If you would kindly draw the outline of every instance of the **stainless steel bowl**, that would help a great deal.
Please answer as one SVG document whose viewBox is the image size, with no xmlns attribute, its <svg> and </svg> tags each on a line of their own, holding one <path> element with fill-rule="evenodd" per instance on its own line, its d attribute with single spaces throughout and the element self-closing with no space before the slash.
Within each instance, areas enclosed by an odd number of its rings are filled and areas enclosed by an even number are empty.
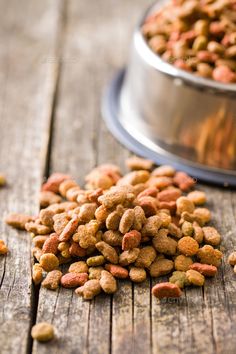
<svg viewBox="0 0 236 354">
<path fill-rule="evenodd" d="M 141 27 L 146 17 L 163 5 L 166 1 L 161 0 L 147 10 L 134 33 L 130 60 L 119 92 L 118 119 L 125 131 L 134 139 L 154 153 L 173 161 L 177 161 L 184 166 L 191 166 L 202 171 L 229 176 L 236 183 L 236 85 L 219 83 L 212 80 L 199 77 L 179 69 L 164 61 L 150 49 L 141 31 Z"/>
</svg>

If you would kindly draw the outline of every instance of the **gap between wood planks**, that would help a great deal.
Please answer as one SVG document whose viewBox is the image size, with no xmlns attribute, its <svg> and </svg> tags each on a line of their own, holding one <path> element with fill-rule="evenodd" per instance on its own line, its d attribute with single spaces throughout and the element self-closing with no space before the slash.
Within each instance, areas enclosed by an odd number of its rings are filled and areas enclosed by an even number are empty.
<svg viewBox="0 0 236 354">
<path fill-rule="evenodd" d="M 54 83 L 51 106 L 48 117 L 48 126 L 46 130 L 47 134 L 45 138 L 43 149 L 41 166 L 42 176 L 42 181 L 49 177 L 50 171 L 50 160 L 51 150 L 53 137 L 53 133 L 55 110 L 58 99 L 58 93 L 60 81 L 60 75 L 63 63 L 62 58 L 63 49 L 66 29 L 67 19 L 67 9 L 68 1 L 60 1 L 60 5 L 58 25 L 56 40 L 55 56 L 54 61 L 55 78 Z M 40 286 L 36 286 L 32 283 L 33 290 L 32 293 L 32 317 L 30 329 L 29 333 L 28 350 L 28 354 L 32 353 L 33 342 L 33 338 L 31 336 L 31 331 L 32 327 L 36 324 L 38 305 L 39 298 Z"/>
</svg>

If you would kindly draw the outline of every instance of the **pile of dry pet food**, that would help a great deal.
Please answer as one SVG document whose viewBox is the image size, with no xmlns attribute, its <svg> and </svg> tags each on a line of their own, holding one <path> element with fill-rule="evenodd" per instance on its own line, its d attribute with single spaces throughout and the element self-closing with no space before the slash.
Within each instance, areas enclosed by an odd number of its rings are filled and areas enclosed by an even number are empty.
<svg viewBox="0 0 236 354">
<path fill-rule="evenodd" d="M 40 284 L 47 289 L 54 290 L 61 286 L 75 289 L 76 293 L 88 301 L 101 292 L 111 294 L 117 291 L 117 279 L 128 279 L 136 283 L 143 282 L 149 276 L 155 278 L 169 275 L 169 281 L 160 282 L 153 287 L 152 294 L 158 298 L 180 297 L 185 286 L 203 286 L 206 277 L 214 277 L 221 262 L 222 254 L 218 247 L 221 241 L 221 237 L 215 228 L 207 225 L 211 219 L 211 212 L 203 206 L 206 201 L 206 195 L 203 191 L 193 190 L 196 182 L 184 172 L 177 172 L 170 166 L 154 167 L 152 161 L 132 156 L 125 162 L 131 171 L 123 176 L 118 166 L 110 164 L 103 164 L 93 169 L 86 177 L 85 189 L 81 188 L 71 176 L 60 173 L 53 173 L 43 185 L 39 200 L 41 209 L 38 216 L 31 216 L 20 214 L 10 214 L 5 221 L 13 227 L 28 231 L 31 235 L 34 246 L 32 252 L 36 262 L 33 267 L 33 280 L 36 285 Z M 59 267 L 63 264 L 68 264 L 67 271 L 63 273 Z M 3 254 L 6 246 L 2 243 Z M 236 263 L 236 259 L 231 260 L 231 264 Z"/>
</svg>

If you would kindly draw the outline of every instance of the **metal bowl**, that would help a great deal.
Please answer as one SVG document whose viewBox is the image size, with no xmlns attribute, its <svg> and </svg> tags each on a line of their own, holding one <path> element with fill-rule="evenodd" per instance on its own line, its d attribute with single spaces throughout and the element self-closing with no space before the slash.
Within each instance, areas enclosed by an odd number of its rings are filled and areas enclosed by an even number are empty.
<svg viewBox="0 0 236 354">
<path fill-rule="evenodd" d="M 134 34 L 132 43 L 131 56 L 126 72 L 115 92 L 117 104 L 115 115 L 118 122 L 124 131 L 133 139 L 144 147 L 142 155 L 150 157 L 150 151 L 154 155 L 158 156 L 167 161 L 176 162 L 188 171 L 191 167 L 195 171 L 194 175 L 203 179 L 227 184 L 236 185 L 236 84 L 222 84 L 209 79 L 199 77 L 179 69 L 164 61 L 150 49 L 142 34 L 141 27 L 146 17 L 162 6 L 166 1 L 161 0 L 147 10 L 140 22 Z M 113 82 L 106 99 L 112 100 L 112 91 L 117 82 Z M 104 111 L 106 118 L 109 114 L 108 104 Z"/>
</svg>

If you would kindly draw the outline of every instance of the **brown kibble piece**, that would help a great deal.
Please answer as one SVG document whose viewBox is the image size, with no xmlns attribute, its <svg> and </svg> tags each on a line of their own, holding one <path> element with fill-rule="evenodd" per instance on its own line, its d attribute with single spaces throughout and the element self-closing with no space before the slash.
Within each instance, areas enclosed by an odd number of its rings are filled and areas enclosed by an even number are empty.
<svg viewBox="0 0 236 354">
<path fill-rule="evenodd" d="M 96 203 L 86 203 L 82 205 L 81 204 L 79 215 L 78 215 L 80 222 L 82 222 L 86 223 L 93 219 L 94 219 L 95 213 L 97 207 Z"/>
<path fill-rule="evenodd" d="M 168 274 L 169 273 L 173 270 L 174 266 L 174 265 L 173 261 L 165 258 L 158 258 L 158 256 L 151 265 L 149 270 L 150 272 L 151 277 L 157 277 Z"/>
<path fill-rule="evenodd" d="M 32 338 L 40 342 L 46 342 L 52 340 L 54 337 L 54 328 L 51 324 L 44 322 L 42 322 L 37 324 L 32 327 L 31 334 Z"/>
<path fill-rule="evenodd" d="M 6 255 L 8 252 L 8 248 L 3 240 L 0 239 L 0 255 Z"/>
<path fill-rule="evenodd" d="M 25 230 L 25 225 L 30 222 L 33 221 L 34 221 L 34 217 L 27 215 L 17 213 L 13 213 L 11 214 L 10 214 L 6 217 L 5 222 L 9 225 L 17 229 L 24 230 Z"/>
<path fill-rule="evenodd" d="M 105 270 L 104 269 L 101 273 L 100 285 L 102 289 L 105 293 L 111 294 L 115 292 L 116 292 L 117 288 L 117 284 L 115 279 L 112 274 Z"/>
<path fill-rule="evenodd" d="M 236 251 L 235 251 L 231 253 L 228 258 L 228 263 L 233 266 L 235 266 L 236 264 Z"/>
<path fill-rule="evenodd" d="M 117 264 L 118 262 L 118 255 L 115 249 L 114 248 L 103 241 L 101 241 L 96 244 L 96 248 L 101 252 L 105 259 L 114 264 Z"/>
<path fill-rule="evenodd" d="M 110 190 L 103 195 L 98 198 L 99 203 L 101 203 L 104 207 L 108 209 L 113 207 L 119 204 L 123 204 L 126 198 L 126 192 L 124 189 L 117 187 L 112 187 L 114 188 Z"/>
<path fill-rule="evenodd" d="M 193 191 L 189 193 L 188 194 L 187 196 L 195 205 L 199 206 L 197 205 L 201 205 L 205 203 L 206 203 L 206 196 L 205 192 L 201 191 L 199 191 L 195 190 L 197 191 Z"/>
<path fill-rule="evenodd" d="M 27 231 L 32 233 L 36 235 L 46 235 L 50 233 L 51 232 L 51 228 L 47 226 L 39 224 L 40 223 L 33 222 L 29 222 L 25 224 L 25 228 Z"/>
<path fill-rule="evenodd" d="M 88 249 L 90 247 L 94 247 L 97 242 L 97 239 L 96 239 L 94 230 L 89 229 L 89 224 L 85 224 L 87 225 L 80 225 L 77 230 L 77 231 L 73 236 L 73 241 L 78 242 L 80 247 L 84 249 Z"/>
<path fill-rule="evenodd" d="M 59 260 L 58 259 L 54 254 L 50 253 L 44 253 L 46 254 L 42 254 L 42 256 L 40 258 L 40 266 L 47 272 L 51 271 L 57 268 L 58 268 L 59 264 Z"/>
<path fill-rule="evenodd" d="M 152 166 L 153 166 L 153 162 L 150 160 L 142 158 L 136 156 L 132 156 L 126 160 L 126 165 L 129 169 L 134 170 L 151 170 Z"/>
<path fill-rule="evenodd" d="M 173 177 L 176 171 L 175 170 L 172 166 L 165 165 L 161 165 L 163 166 L 160 166 L 156 168 L 152 171 L 152 176 L 161 177 L 163 176 L 168 177 Z"/>
<path fill-rule="evenodd" d="M 135 266 L 137 267 L 146 268 L 144 267 L 148 268 L 154 260 L 156 256 L 156 252 L 154 248 L 155 247 L 150 246 L 146 246 L 141 249 L 140 250 L 138 257 L 135 262 Z"/>
<path fill-rule="evenodd" d="M 70 219 L 66 212 L 62 212 L 64 213 L 60 213 L 53 216 L 54 223 L 53 227 L 55 232 L 59 235 L 61 234 L 70 220 Z"/>
<path fill-rule="evenodd" d="M 53 211 L 47 208 L 41 210 L 39 215 L 39 219 L 41 223 L 42 224 L 51 228 L 53 227 L 54 222 L 53 218 L 55 214 Z"/>
<path fill-rule="evenodd" d="M 193 228 L 193 224 L 187 221 L 184 221 L 181 227 L 182 233 L 185 236 L 192 236 L 194 230 Z"/>
<path fill-rule="evenodd" d="M 140 249 L 138 248 L 133 248 L 133 249 L 126 251 L 122 252 L 119 257 L 119 264 L 123 266 L 126 266 L 135 262 L 138 257 L 139 253 L 140 253 Z"/>
<path fill-rule="evenodd" d="M 199 246 L 198 242 L 191 237 L 189 236 L 184 236 L 186 237 L 182 237 L 178 242 L 178 250 L 183 254 L 186 256 L 192 256 L 196 254 L 198 252 Z"/>
<path fill-rule="evenodd" d="M 33 237 L 33 241 L 32 239 L 33 244 L 37 247 L 42 248 L 45 242 L 49 237 L 49 235 L 40 235 Z"/>
<path fill-rule="evenodd" d="M 77 295 L 84 296 L 82 297 L 86 300 L 91 300 L 101 292 L 101 286 L 99 280 L 95 279 L 90 279 L 92 280 L 89 280 L 82 286 L 76 289 L 75 292 Z"/>
<path fill-rule="evenodd" d="M 79 262 L 75 262 L 71 264 L 68 271 L 71 273 L 88 273 L 88 266 L 85 261 L 77 261 Z"/>
<path fill-rule="evenodd" d="M 105 232 L 104 232 L 102 236 L 102 240 L 109 244 L 109 245 L 114 246 L 121 246 L 122 244 L 123 235 L 118 231 L 113 230 L 109 230 Z"/>
<path fill-rule="evenodd" d="M 187 271 L 186 274 L 187 279 L 190 283 L 191 284 L 198 286 L 202 286 L 204 285 L 205 279 L 203 275 L 199 272 L 195 270 L 191 269 Z"/>
<path fill-rule="evenodd" d="M 127 174 L 122 178 L 118 181 L 117 185 L 120 186 L 131 185 L 133 186 L 138 184 L 147 182 L 150 176 L 150 174 L 148 171 L 144 170 L 137 170 L 139 171 L 134 171 Z"/>
<path fill-rule="evenodd" d="M 152 289 L 152 294 L 159 299 L 166 298 L 176 298 L 181 296 L 182 294 L 182 293 L 178 285 L 169 283 L 170 282 L 166 282 L 164 283 L 160 283 L 155 285 Z"/>
<path fill-rule="evenodd" d="M 109 210 L 108 210 L 102 205 L 101 205 L 96 209 L 95 214 L 96 219 L 100 222 L 105 222 L 109 214 Z"/>
<path fill-rule="evenodd" d="M 129 250 L 135 248 L 136 248 L 139 246 L 141 239 L 141 233 L 135 230 L 132 230 L 124 235 L 122 242 L 122 250 L 124 251 Z"/>
<path fill-rule="evenodd" d="M 58 190 L 62 197 L 66 198 L 67 191 L 72 188 L 74 187 L 78 187 L 77 183 L 73 180 L 69 179 L 68 179 L 64 180 L 64 181 L 60 183 Z"/>
<path fill-rule="evenodd" d="M 177 212 L 176 210 L 177 215 L 181 215 L 184 212 L 193 213 L 195 207 L 192 201 L 186 197 L 182 196 L 183 197 L 178 198 L 176 202 Z"/>
<path fill-rule="evenodd" d="M 196 240 L 200 245 L 203 241 L 204 236 L 203 231 L 202 229 L 197 222 L 193 222 L 193 235 L 192 235 L 195 240 Z"/>
<path fill-rule="evenodd" d="M 206 208 L 196 208 L 193 213 L 194 217 L 198 223 L 202 226 L 203 226 L 211 220 L 211 212 Z"/>
<path fill-rule="evenodd" d="M 122 234 L 126 234 L 131 228 L 134 222 L 135 214 L 134 210 L 132 209 L 127 209 L 122 216 L 119 225 L 119 230 Z"/>
<path fill-rule="evenodd" d="M 138 283 L 145 281 L 147 276 L 145 269 L 141 268 L 135 267 L 132 266 L 130 269 L 129 274 L 131 281 Z"/>
<path fill-rule="evenodd" d="M 32 276 L 33 281 L 35 285 L 37 285 L 41 283 L 43 279 L 43 269 L 40 264 L 37 263 L 33 265 Z"/>
<path fill-rule="evenodd" d="M 58 195 L 50 191 L 42 191 L 41 193 L 40 191 L 39 200 L 40 206 L 41 208 L 45 208 L 49 206 L 50 205 L 60 203 L 62 200 L 62 198 Z"/>
<path fill-rule="evenodd" d="M 48 273 L 46 277 L 42 283 L 42 286 L 48 289 L 52 290 L 56 290 L 59 286 L 62 275 L 62 272 L 58 270 L 53 270 Z"/>
<path fill-rule="evenodd" d="M 1 173 L 0 174 L 0 187 L 2 187 L 6 185 L 7 181 L 5 176 Z"/>
<path fill-rule="evenodd" d="M 108 216 L 106 220 L 106 228 L 109 230 L 118 230 L 121 218 L 121 217 L 120 213 L 116 210 L 112 212 L 108 215 Z"/>
<path fill-rule="evenodd" d="M 176 254 L 177 244 L 177 242 L 173 239 L 172 238 L 167 236 L 168 232 L 168 230 L 166 229 L 160 229 L 157 235 L 157 236 L 154 237 L 152 241 L 153 245 L 158 252 L 161 253 L 172 256 Z"/>
<path fill-rule="evenodd" d="M 158 231 L 162 225 L 163 223 L 163 221 L 161 217 L 157 215 L 155 215 L 146 219 L 146 221 L 141 231 L 142 235 L 143 236 L 154 237 L 158 235 Z"/>
<path fill-rule="evenodd" d="M 71 244 L 71 246 L 69 248 L 69 254 L 74 257 L 82 257 L 86 256 L 86 250 L 83 248 L 77 243 L 72 241 Z"/>
<path fill-rule="evenodd" d="M 188 270 L 191 265 L 193 264 L 193 260 L 189 257 L 187 257 L 183 255 L 179 255 L 175 258 L 174 263 L 175 269 L 178 271 L 184 271 L 184 272 Z"/>
<path fill-rule="evenodd" d="M 207 244 L 211 244 L 209 245 L 215 246 L 219 245 L 221 241 L 221 237 L 217 230 L 213 227 L 207 226 L 202 228 L 204 236 L 204 242 Z"/>
<path fill-rule="evenodd" d="M 206 245 L 204 246 L 198 250 L 197 255 L 197 256 L 200 260 L 201 263 L 206 264 L 212 265 L 218 267 L 220 265 L 222 257 L 222 252 L 217 249 L 215 249 L 210 245 Z"/>
<path fill-rule="evenodd" d="M 140 231 L 145 223 L 146 219 L 145 214 L 143 210 L 140 206 L 135 206 L 134 211 L 134 220 L 132 228 L 135 230 Z"/>
</svg>

